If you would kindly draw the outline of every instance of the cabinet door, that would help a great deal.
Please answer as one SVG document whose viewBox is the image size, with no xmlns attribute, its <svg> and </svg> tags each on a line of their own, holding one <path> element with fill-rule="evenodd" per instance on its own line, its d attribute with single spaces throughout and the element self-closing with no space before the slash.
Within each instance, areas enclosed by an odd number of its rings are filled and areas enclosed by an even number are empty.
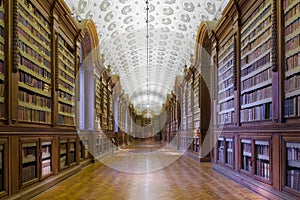
<svg viewBox="0 0 300 200">
<path fill-rule="evenodd" d="M 62 170 L 68 167 L 68 140 L 66 139 L 62 139 L 64 140 L 60 140 L 59 147 L 59 169 Z"/>
<path fill-rule="evenodd" d="M 0 139 L 0 198 L 2 195 L 6 195 L 8 190 L 8 176 L 7 178 L 8 170 L 8 164 L 7 160 L 8 156 L 8 144 L 6 139 Z"/>
<path fill-rule="evenodd" d="M 38 162 L 38 153 L 39 155 L 38 146 L 38 140 L 28 140 L 26 141 L 21 141 L 20 146 L 20 151 L 21 149 L 20 156 L 20 174 L 21 180 L 20 178 L 21 183 L 21 187 L 29 185 L 37 181 L 39 177 L 38 172 L 39 163 Z"/>
<path fill-rule="evenodd" d="M 45 140 L 46 141 L 41 141 L 41 178 L 44 178 L 52 174 L 52 140 L 47 141 Z"/>
</svg>

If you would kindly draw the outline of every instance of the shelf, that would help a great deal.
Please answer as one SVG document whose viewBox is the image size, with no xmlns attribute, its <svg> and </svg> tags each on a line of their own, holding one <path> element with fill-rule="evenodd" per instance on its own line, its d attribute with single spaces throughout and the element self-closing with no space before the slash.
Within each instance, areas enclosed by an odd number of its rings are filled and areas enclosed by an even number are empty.
<svg viewBox="0 0 300 200">
<path fill-rule="evenodd" d="M 285 99 L 296 96 L 299 96 L 300 94 L 300 89 L 295 89 L 297 90 L 290 91 L 286 91 L 285 94 Z"/>
<path fill-rule="evenodd" d="M 218 84 L 219 85 L 220 85 L 226 81 L 233 77 L 233 73 L 230 74 L 230 75 L 223 79 L 221 80 L 223 81 L 219 81 Z"/>
<path fill-rule="evenodd" d="M 300 168 L 300 161 L 298 161 L 288 160 L 288 166 L 293 167 Z"/>
<path fill-rule="evenodd" d="M 255 16 L 250 16 L 251 18 L 251 20 L 247 22 L 247 27 L 246 25 L 244 29 L 244 27 L 241 29 L 242 35 L 244 31 L 245 33 L 245 29 L 246 29 L 262 14 L 270 5 L 271 7 L 271 1 L 270 1 L 262 8 L 261 9 L 258 13 L 257 12 Z M 250 30 L 254 30 L 257 26 L 254 26 L 253 28 L 248 31 L 251 32 Z M 251 33 L 246 33 L 248 34 L 241 39 L 244 40 L 242 39 L 249 35 Z M 258 22 L 261 22 L 261 20 L 260 20 L 256 22 L 258 23 L 257 24 L 261 24 Z"/>
<path fill-rule="evenodd" d="M 243 156 L 246 156 L 251 157 L 252 155 L 252 153 L 250 152 L 243 152 Z"/>
<path fill-rule="evenodd" d="M 264 57 L 268 54 L 271 53 L 271 48 L 269 49 L 262 54 L 259 55 L 261 56 L 255 57 L 257 58 L 253 60 L 245 65 L 241 67 L 241 70 L 243 70 L 249 67 L 255 63 L 259 60 Z"/>
<path fill-rule="evenodd" d="M 18 85 L 23 88 L 39 94 L 44 96 L 47 97 L 51 98 L 51 94 L 49 92 L 45 92 L 40 89 L 34 87 L 26 84 L 22 82 L 19 82 Z"/>
<path fill-rule="evenodd" d="M 22 0 L 19 0 L 18 3 L 34 18 L 35 18 L 36 22 L 38 22 L 41 27 L 46 31 L 49 31 L 50 28 L 49 28 L 41 22 L 39 18 L 36 16 L 31 14 L 32 13 L 34 12 L 28 8 L 24 3 Z"/>
<path fill-rule="evenodd" d="M 226 91 L 234 86 L 232 85 L 234 84 L 230 84 L 229 86 L 223 89 L 218 91 L 218 94 L 222 93 L 222 92 Z"/>
<path fill-rule="evenodd" d="M 241 56 L 241 60 L 242 60 L 248 55 L 249 55 L 259 48 L 269 40 L 272 38 L 272 34 L 269 35 L 269 36 L 264 39 L 264 40 L 259 43 L 259 45 L 254 48 L 253 48 L 249 51 L 245 53 L 245 54 Z M 247 46 L 246 44 L 244 48 L 242 48 L 242 52 L 246 47 L 247 49 Z"/>
<path fill-rule="evenodd" d="M 287 52 L 286 51 L 285 58 L 289 58 L 289 57 L 294 55 L 300 52 L 300 44 L 298 47 L 291 50 Z"/>
<path fill-rule="evenodd" d="M 234 53 L 232 46 L 230 50 L 230 51 L 223 56 L 224 55 L 220 55 L 223 53 L 220 53 L 219 58 L 222 57 L 221 60 L 217 61 L 220 63 L 222 63 L 225 59 L 225 58 L 231 54 L 232 53 Z M 232 59 L 228 59 L 228 61 L 230 60 Z M 230 45 L 233 45 L 233 41 L 232 44 Z M 226 48 L 225 52 L 227 50 Z M 233 59 L 233 56 L 232 57 Z"/>
<path fill-rule="evenodd" d="M 71 82 L 60 75 L 59 74 L 59 79 L 60 79 L 64 82 L 73 87 L 74 83 Z"/>
<path fill-rule="evenodd" d="M 233 149 L 227 149 L 227 152 L 233 152 Z"/>
<path fill-rule="evenodd" d="M 36 78 L 50 85 L 51 85 L 51 80 L 46 78 L 45 78 L 37 73 L 27 68 L 26 66 L 19 64 L 18 66 L 21 71 L 22 69 L 22 71 L 34 76 Z"/>
<path fill-rule="evenodd" d="M 285 36 L 285 42 L 287 42 L 291 40 L 293 38 L 299 35 L 300 33 L 300 27 L 295 31 L 294 31 L 290 34 Z"/>
<path fill-rule="evenodd" d="M 268 80 L 263 82 L 255 85 L 249 88 L 242 90 L 241 93 L 242 94 L 253 91 L 253 90 L 257 90 L 258 89 L 272 84 L 272 79 L 270 79 Z"/>
<path fill-rule="evenodd" d="M 68 88 L 63 87 L 63 85 L 59 84 L 59 90 L 63 91 L 71 95 L 72 96 L 74 96 L 74 92 L 67 89 Z"/>
<path fill-rule="evenodd" d="M 285 21 L 285 27 L 289 26 L 289 25 L 299 18 L 299 15 L 295 14 L 294 16 L 289 19 L 290 20 Z"/>
<path fill-rule="evenodd" d="M 234 112 L 234 108 L 232 108 L 218 112 L 218 115 L 225 114 L 225 113 Z"/>
<path fill-rule="evenodd" d="M 76 77 L 72 74 L 70 73 L 72 72 L 70 72 L 65 69 L 61 67 L 58 69 L 61 70 L 66 73 L 66 74 L 72 78 L 76 79 L 74 78 Z M 70 68 L 74 73 L 73 68 L 72 70 L 69 66 L 69 70 Z"/>
<path fill-rule="evenodd" d="M 19 52 L 21 56 L 25 57 L 26 58 L 38 66 L 46 69 L 48 69 L 46 68 L 50 69 L 42 63 L 38 61 L 28 54 L 24 52 L 21 50 Z"/>
<path fill-rule="evenodd" d="M 58 100 L 59 102 L 70 105 L 70 106 L 74 106 L 74 102 L 66 100 L 64 100 L 64 99 L 59 97 Z"/>
<path fill-rule="evenodd" d="M 51 112 L 51 108 L 46 107 L 42 107 L 35 105 L 34 104 L 21 101 L 19 101 L 19 106 L 21 106 L 27 108 L 41 111 L 50 112 Z"/>
<path fill-rule="evenodd" d="M 264 66 L 259 68 L 255 70 L 249 74 L 241 77 L 241 81 L 247 80 L 248 79 L 268 69 L 272 66 L 272 63 L 269 63 L 265 65 Z"/>
<path fill-rule="evenodd" d="M 66 60 L 65 62 L 65 58 L 64 60 L 63 57 L 60 55 L 59 58 L 61 62 L 67 66 L 70 70 L 74 71 L 74 67 L 73 69 L 71 65 L 74 65 L 75 67 L 75 62 L 74 61 L 70 63 L 69 64 Z M 59 53 L 61 54 L 63 53 Z"/>
<path fill-rule="evenodd" d="M 287 148 L 300 148 L 300 143 L 292 142 L 287 142 L 286 145 Z"/>
<path fill-rule="evenodd" d="M 22 164 L 31 163 L 36 161 L 36 156 L 30 156 L 28 157 L 23 157 L 22 160 Z"/>
<path fill-rule="evenodd" d="M 249 108 L 252 107 L 260 105 L 267 103 L 272 102 L 272 97 L 267 98 L 262 100 L 256 101 L 255 102 L 241 105 L 241 109 Z"/>
<path fill-rule="evenodd" d="M 287 78 L 296 74 L 300 72 L 300 66 L 298 66 L 290 70 L 285 72 L 285 77 Z"/>
<path fill-rule="evenodd" d="M 243 139 L 242 138 L 241 143 L 247 144 L 251 144 L 251 140 L 247 139 Z"/>
<path fill-rule="evenodd" d="M 229 70 L 233 67 L 233 64 L 229 66 L 228 65 L 226 70 L 225 68 L 225 71 L 221 72 L 219 72 L 223 70 L 220 70 L 224 68 L 227 66 L 225 65 L 224 65 L 218 69 L 218 76 L 220 76 L 227 72 Z"/>
<path fill-rule="evenodd" d="M 294 0 L 294 2 L 292 2 L 289 6 L 284 9 L 284 14 L 285 14 L 290 11 L 293 7 L 299 3 L 299 1 L 298 0 Z"/>
<path fill-rule="evenodd" d="M 269 161 L 269 156 L 263 155 L 257 155 L 257 158 L 261 160 L 265 160 Z"/>
<path fill-rule="evenodd" d="M 57 113 L 60 115 L 65 115 L 63 116 L 73 117 L 73 119 L 75 115 L 71 113 L 59 112 Z"/>
</svg>

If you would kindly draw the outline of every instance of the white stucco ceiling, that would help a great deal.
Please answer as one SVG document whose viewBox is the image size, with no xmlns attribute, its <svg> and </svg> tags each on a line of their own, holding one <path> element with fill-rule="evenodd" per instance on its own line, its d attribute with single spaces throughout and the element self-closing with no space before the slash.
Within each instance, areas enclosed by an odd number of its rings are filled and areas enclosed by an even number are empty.
<svg viewBox="0 0 300 200">
<path fill-rule="evenodd" d="M 140 0 L 65 0 L 74 16 L 78 16 L 82 19 L 92 19 L 97 27 L 100 41 L 100 50 L 104 57 L 106 66 L 110 65 L 114 74 L 119 74 L 123 90 L 129 95 L 130 99 L 137 109 L 142 110 L 146 108 L 147 100 L 147 41 L 146 37 L 147 33 L 146 28 L 146 1 Z M 190 65 L 190 55 L 194 53 L 194 49 L 197 30 L 201 21 L 218 19 L 228 0 L 149 0 L 149 76 L 150 102 L 151 108 L 159 108 L 166 99 L 166 94 L 172 90 L 176 75 L 181 74 L 185 64 Z"/>
</svg>

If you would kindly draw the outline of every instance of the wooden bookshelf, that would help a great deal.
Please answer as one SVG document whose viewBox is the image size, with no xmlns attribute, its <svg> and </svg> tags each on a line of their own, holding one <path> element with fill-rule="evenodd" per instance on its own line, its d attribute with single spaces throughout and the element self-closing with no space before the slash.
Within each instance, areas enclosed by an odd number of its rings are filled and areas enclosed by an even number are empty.
<svg viewBox="0 0 300 200">
<path fill-rule="evenodd" d="M 282 0 L 283 4 L 284 22 L 284 34 L 285 50 L 284 48 L 285 54 L 285 73 L 284 94 L 285 98 L 284 105 L 284 117 L 289 118 L 300 117 L 300 92 L 298 86 L 300 82 L 300 47 L 299 49 L 300 41 L 300 18 L 299 14 L 300 10 L 300 3 L 295 0 Z"/>
<path fill-rule="evenodd" d="M 50 46 L 51 42 L 50 31 L 50 24 L 34 6 L 32 3 L 26 0 L 18 0 L 18 48 L 19 52 L 18 57 L 19 80 L 18 111 L 18 120 L 21 122 L 30 122 L 47 124 L 51 124 L 51 91 L 50 87 L 51 83 L 51 51 Z"/>
<path fill-rule="evenodd" d="M 300 178 L 299 180 L 300 174 L 300 144 L 299 139 L 293 139 L 285 138 L 288 139 L 284 142 L 283 153 L 285 154 L 284 157 L 286 158 L 286 162 L 284 164 L 285 171 L 286 177 L 283 184 L 287 189 L 292 190 L 292 192 L 295 192 L 295 194 L 300 194 L 300 189 L 299 184 Z"/>
<path fill-rule="evenodd" d="M 240 120 L 242 123 L 272 119 L 272 62 L 271 58 L 272 48 L 272 37 L 272 5 L 271 0 L 264 0 L 242 25 L 241 28 L 241 92 L 241 101 Z"/>
<path fill-rule="evenodd" d="M 62 36 L 58 35 L 57 42 L 57 50 L 58 57 L 57 55 L 58 61 L 57 72 L 58 78 L 57 83 L 58 81 L 58 125 L 74 126 L 75 124 L 74 96 L 75 96 L 74 90 L 75 86 L 75 57 L 74 50 L 67 42 Z"/>
<path fill-rule="evenodd" d="M 224 40 L 224 44 L 220 47 L 220 52 L 218 55 L 218 72 L 217 70 L 218 75 L 217 79 L 218 85 L 218 93 L 217 114 L 217 124 L 220 125 L 229 124 L 233 123 L 234 109 L 234 97 L 233 74 L 234 68 L 233 64 L 234 50 L 234 37 L 230 36 L 227 40 Z"/>
</svg>

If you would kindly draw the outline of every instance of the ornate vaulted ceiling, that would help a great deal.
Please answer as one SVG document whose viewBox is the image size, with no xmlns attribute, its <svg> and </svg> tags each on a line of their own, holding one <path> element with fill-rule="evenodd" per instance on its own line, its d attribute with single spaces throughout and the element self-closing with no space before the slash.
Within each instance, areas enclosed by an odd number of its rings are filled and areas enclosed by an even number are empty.
<svg viewBox="0 0 300 200">
<path fill-rule="evenodd" d="M 149 15 L 148 19 L 149 23 L 148 57 L 149 61 L 147 74 L 147 43 L 146 2 L 142 0 L 65 0 L 73 14 L 83 19 L 92 19 L 97 27 L 100 41 L 100 49 L 101 53 L 104 57 L 106 66 L 110 65 L 113 72 L 119 75 L 125 93 L 129 94 L 130 99 L 138 110 L 142 110 L 146 108 L 147 100 L 150 101 L 151 109 L 160 108 L 165 101 L 167 93 L 171 91 L 173 87 L 176 75 L 181 74 L 185 65 L 189 65 L 191 55 L 194 51 L 195 42 L 197 30 L 201 21 L 219 19 L 220 13 L 229 0 L 149 0 Z M 149 79 L 149 98 L 147 98 L 147 76 Z"/>
</svg>

